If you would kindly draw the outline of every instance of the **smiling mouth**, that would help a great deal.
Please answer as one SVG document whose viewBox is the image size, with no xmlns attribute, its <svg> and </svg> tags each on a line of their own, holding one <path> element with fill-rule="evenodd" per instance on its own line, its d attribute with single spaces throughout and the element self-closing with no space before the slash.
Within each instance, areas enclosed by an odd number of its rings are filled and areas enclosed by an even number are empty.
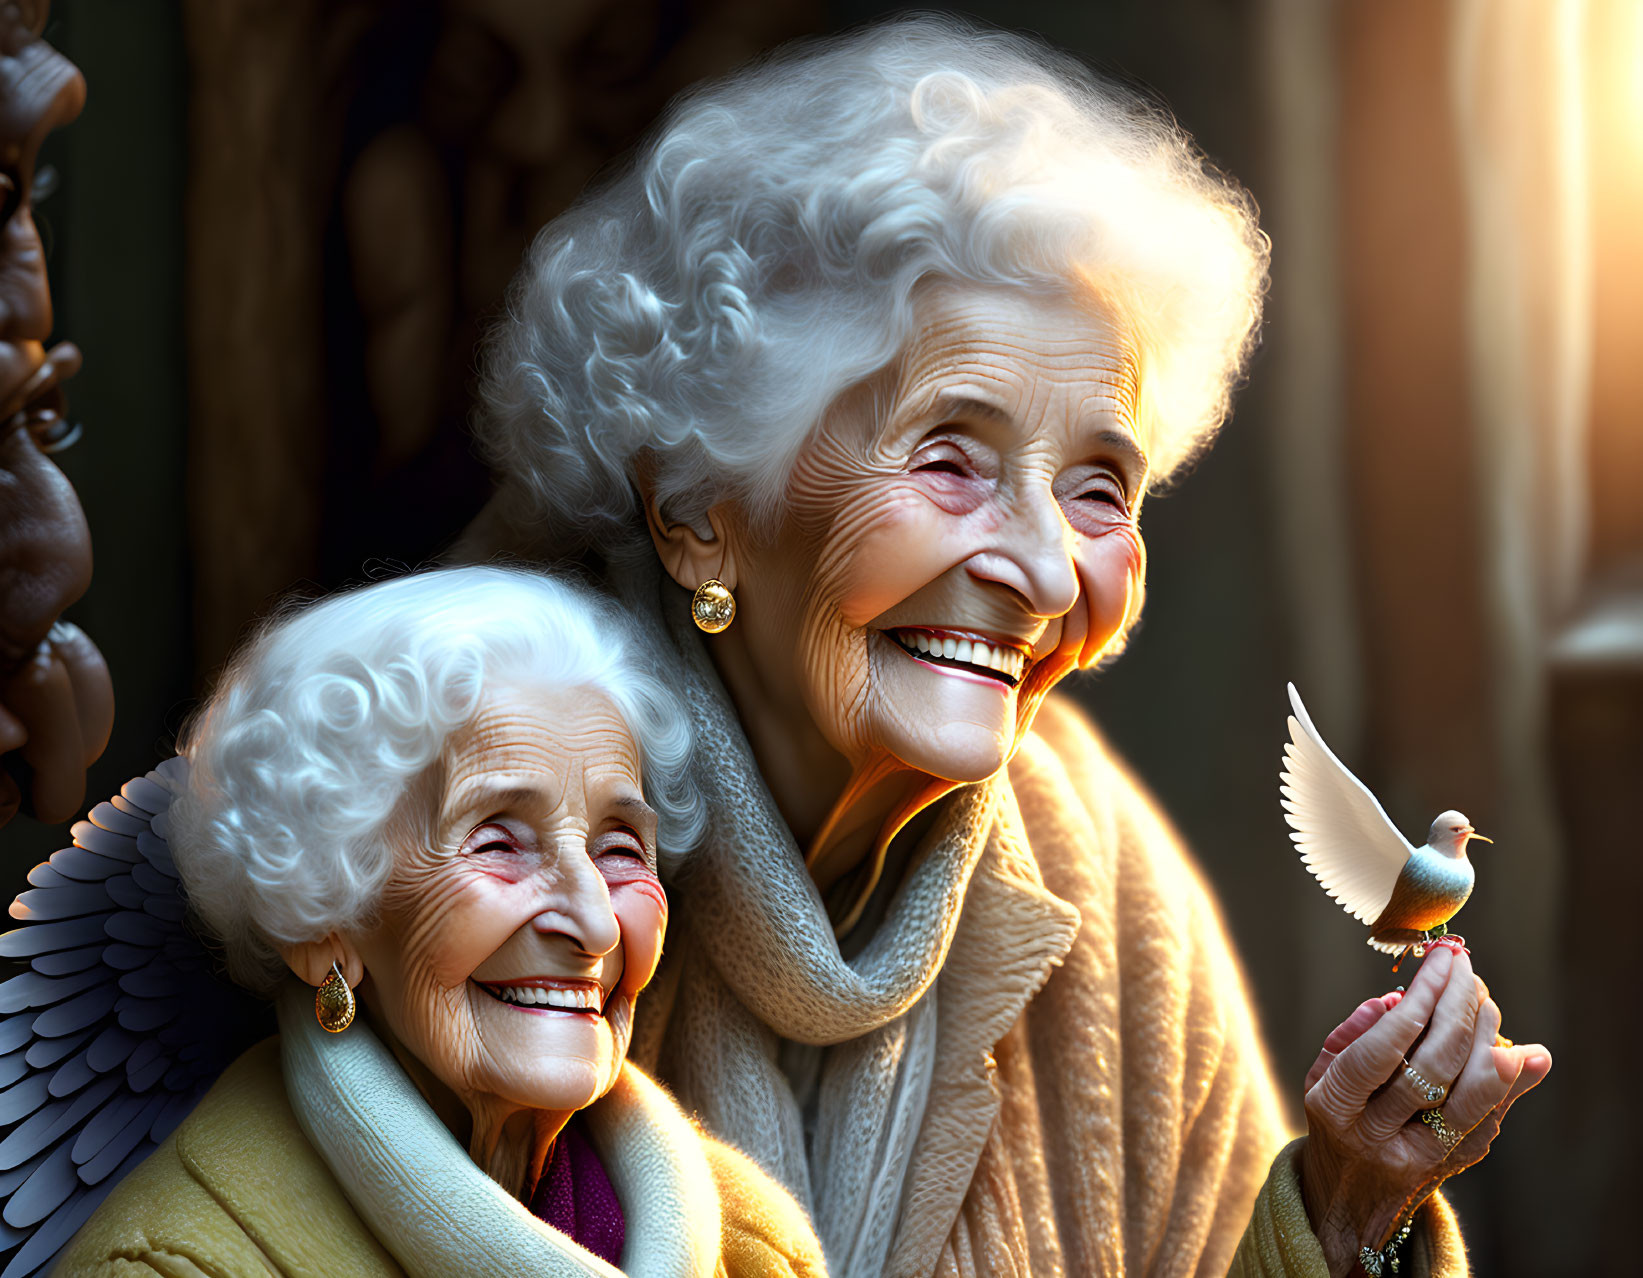
<svg viewBox="0 0 1643 1278">
<path fill-rule="evenodd" d="M 514 982 L 474 982 L 498 1001 L 522 1009 L 602 1015 L 606 992 L 596 981 L 561 980 L 550 978 L 528 978 Z"/>
<path fill-rule="evenodd" d="M 1019 684 L 1026 668 L 1028 655 L 1021 647 L 951 631 L 917 628 L 899 628 L 885 632 L 906 652 L 924 663 L 988 677 L 1012 688 Z"/>
</svg>

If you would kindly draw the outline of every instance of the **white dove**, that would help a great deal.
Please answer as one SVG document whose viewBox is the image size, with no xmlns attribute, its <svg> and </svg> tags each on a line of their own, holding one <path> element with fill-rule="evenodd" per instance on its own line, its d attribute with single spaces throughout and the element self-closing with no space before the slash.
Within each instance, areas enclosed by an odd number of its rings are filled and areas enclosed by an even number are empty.
<svg viewBox="0 0 1643 1278">
<path fill-rule="evenodd" d="M 1426 845 L 1416 849 L 1401 836 L 1371 792 L 1334 755 L 1315 728 L 1293 684 L 1287 687 L 1294 714 L 1287 720 L 1291 738 L 1280 773 L 1282 804 L 1301 858 L 1331 897 L 1371 929 L 1368 945 L 1401 958 L 1412 949 L 1419 956 L 1467 901 L 1474 886 L 1474 870 L 1466 851 L 1469 840 L 1482 838 L 1461 812 L 1442 812 L 1432 824 Z"/>
</svg>

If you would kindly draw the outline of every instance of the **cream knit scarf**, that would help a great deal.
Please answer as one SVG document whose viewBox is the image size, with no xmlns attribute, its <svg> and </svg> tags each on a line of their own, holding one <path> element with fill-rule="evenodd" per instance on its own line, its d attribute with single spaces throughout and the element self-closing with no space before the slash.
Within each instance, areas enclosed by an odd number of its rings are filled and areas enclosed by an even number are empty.
<svg viewBox="0 0 1643 1278">
<path fill-rule="evenodd" d="M 972 1067 L 980 1075 L 984 1057 L 1071 942 L 1077 913 L 1055 901 L 1043 942 L 1024 964 L 999 963 L 995 974 L 1007 990 L 1003 1025 L 983 1023 L 963 1062 L 938 1061 L 954 1035 L 942 1025 L 939 977 L 948 961 L 972 876 L 989 848 L 1001 806 L 1015 812 L 1005 784 L 971 785 L 953 796 L 891 898 L 869 943 L 848 961 L 842 956 L 821 899 L 763 781 L 731 705 L 672 583 L 623 590 L 633 608 L 649 613 L 695 723 L 699 780 L 711 809 L 711 829 L 678 881 L 671 886 L 675 989 L 655 1002 L 667 1021 L 660 1065 L 669 1085 L 715 1136 L 744 1150 L 809 1209 L 834 1278 L 879 1278 L 912 1229 L 939 1243 L 950 1229 L 986 1131 L 977 1132 L 968 1169 L 958 1160 L 961 1183 L 908 1203 L 908 1172 L 925 1125 L 927 1099 L 945 1069 Z"/>
<path fill-rule="evenodd" d="M 366 1224 L 411 1278 L 623 1278 L 710 1278 L 720 1271 L 720 1214 L 712 1172 L 698 1135 L 660 1089 L 635 1068 L 626 1065 L 612 1090 L 585 1111 L 588 1129 L 622 1205 L 627 1231 L 620 1272 L 538 1218 L 477 1167 L 435 1114 L 389 1051 L 361 1019 L 340 1035 L 327 1035 L 314 1021 L 312 991 L 291 981 L 278 998 L 282 1062 L 289 1100 L 302 1128 Z"/>
</svg>

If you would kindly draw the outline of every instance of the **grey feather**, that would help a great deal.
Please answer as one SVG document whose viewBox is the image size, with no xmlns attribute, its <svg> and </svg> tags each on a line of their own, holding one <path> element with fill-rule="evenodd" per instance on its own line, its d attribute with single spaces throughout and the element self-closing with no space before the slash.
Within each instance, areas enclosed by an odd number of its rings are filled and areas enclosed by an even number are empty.
<svg viewBox="0 0 1643 1278">
<path fill-rule="evenodd" d="M 95 850 L 78 842 L 80 838 L 95 835 L 94 842 L 112 850 L 121 842 L 117 837 L 86 822 L 80 822 L 74 826 L 76 846 L 53 853 L 50 862 L 51 867 L 65 877 L 85 882 L 99 882 L 114 874 L 126 872 L 129 868 L 130 860 L 115 853 Z"/>
<path fill-rule="evenodd" d="M 44 1104 L 48 1096 L 48 1076 L 42 1073 L 31 1073 L 0 1093 L 0 1124 L 11 1124 L 20 1122 Z"/>
<path fill-rule="evenodd" d="M 163 943 L 167 933 L 162 923 L 139 911 L 131 910 L 122 910 L 106 919 L 105 930 L 112 939 L 129 944 L 156 947 Z"/>
<path fill-rule="evenodd" d="M 146 777 L 138 777 L 126 782 L 120 793 L 150 817 L 167 809 L 171 801 L 171 792 Z"/>
<path fill-rule="evenodd" d="M 130 875 L 120 874 L 109 878 L 104 885 L 106 896 L 103 904 L 106 911 L 109 901 L 125 909 L 135 911 L 143 909 L 147 893 Z"/>
<path fill-rule="evenodd" d="M 77 1053 L 57 1068 L 50 1078 L 49 1091 L 55 1097 L 69 1097 L 106 1072 L 93 1069 L 89 1063 L 90 1048 Z"/>
<path fill-rule="evenodd" d="M 108 894 L 101 883 L 75 883 L 66 880 L 62 885 L 48 888 L 37 888 L 20 893 L 9 908 L 10 917 L 21 921 L 49 921 L 81 916 L 106 909 Z"/>
<path fill-rule="evenodd" d="M 37 1038 L 25 1052 L 25 1061 L 32 1069 L 44 1069 L 57 1064 L 81 1048 L 92 1035 L 92 1031 L 87 1029 L 71 1034 L 55 1038 Z"/>
<path fill-rule="evenodd" d="M 130 1057 L 142 1040 L 115 1024 L 104 1028 L 88 1050 L 88 1063 L 93 1070 L 101 1074 L 113 1069 Z"/>
<path fill-rule="evenodd" d="M 95 1023 L 113 1009 L 119 997 L 117 987 L 106 983 L 43 1011 L 35 1019 L 35 1034 L 53 1037 L 87 1027 Z"/>
<path fill-rule="evenodd" d="M 127 814 L 109 802 L 104 802 L 94 806 L 89 815 L 90 822 L 103 830 L 134 840 L 137 835 L 148 827 L 150 822 L 148 817 Z"/>
<path fill-rule="evenodd" d="M 0 1173 L 0 1202 L 6 1199 L 21 1185 L 28 1180 L 45 1161 L 49 1155 L 48 1151 L 40 1153 L 17 1167 Z M 3 1209 L 0 1209 L 0 1220 L 3 1220 Z"/>
<path fill-rule="evenodd" d="M 106 938 L 103 919 L 94 915 L 62 922 L 39 924 L 17 928 L 0 935 L 0 958 L 30 958 L 36 955 L 80 947 Z"/>
<path fill-rule="evenodd" d="M 32 964 L 34 971 L 47 976 L 63 976 L 83 971 L 98 965 L 102 958 L 105 945 L 96 944 L 37 957 Z"/>
<path fill-rule="evenodd" d="M 67 1145 L 63 1144 L 46 1157 L 8 1199 L 3 1214 L 7 1223 L 20 1228 L 36 1224 L 45 1219 L 77 1188 L 79 1179 Z"/>
<path fill-rule="evenodd" d="M 0 984 L 0 1013 L 8 1014 L 29 1008 L 46 1006 L 102 983 L 102 974 L 93 970 L 84 970 L 64 977 L 53 977 L 31 969 Z"/>
</svg>

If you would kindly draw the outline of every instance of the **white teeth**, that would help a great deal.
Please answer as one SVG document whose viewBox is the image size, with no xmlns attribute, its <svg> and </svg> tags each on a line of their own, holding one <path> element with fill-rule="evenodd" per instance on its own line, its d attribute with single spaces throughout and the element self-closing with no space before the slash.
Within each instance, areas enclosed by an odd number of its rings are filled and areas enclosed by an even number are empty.
<svg viewBox="0 0 1643 1278">
<path fill-rule="evenodd" d="M 897 637 L 904 647 L 917 652 L 961 662 L 977 667 L 996 671 L 1017 682 L 1022 678 L 1027 660 L 1027 656 L 1018 650 L 1001 647 L 992 647 L 984 642 L 965 639 L 944 638 L 917 631 L 902 631 Z"/>
<path fill-rule="evenodd" d="M 493 986 L 492 988 L 503 1001 L 522 1006 L 549 1006 L 564 1010 L 599 1011 L 602 1003 L 600 993 L 594 989 L 584 988 L 565 989 L 524 986 Z"/>
<path fill-rule="evenodd" d="M 921 632 L 901 632 L 900 640 L 904 646 L 919 653 L 940 657 L 999 672 L 1016 681 L 1020 680 L 1024 671 L 1027 657 L 1018 650 L 1001 647 L 994 648 L 981 641 L 938 637 Z"/>
</svg>

